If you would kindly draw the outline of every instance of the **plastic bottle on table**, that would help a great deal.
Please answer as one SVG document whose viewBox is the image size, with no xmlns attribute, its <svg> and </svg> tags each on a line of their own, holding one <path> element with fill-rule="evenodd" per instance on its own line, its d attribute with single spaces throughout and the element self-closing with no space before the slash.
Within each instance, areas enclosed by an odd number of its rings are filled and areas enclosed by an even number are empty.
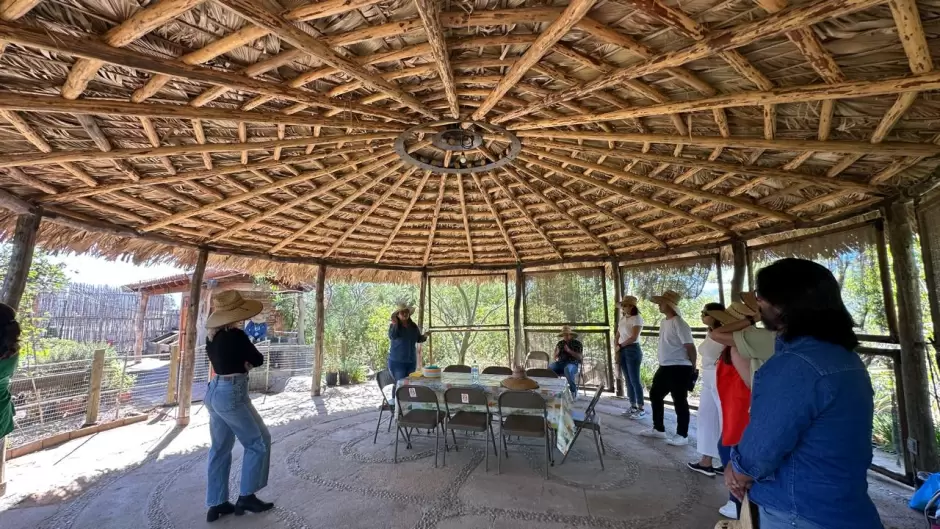
<svg viewBox="0 0 940 529">
<path fill-rule="evenodd" d="M 475 384 L 479 382 L 479 367 L 475 365 L 471 367 L 471 383 Z"/>
</svg>

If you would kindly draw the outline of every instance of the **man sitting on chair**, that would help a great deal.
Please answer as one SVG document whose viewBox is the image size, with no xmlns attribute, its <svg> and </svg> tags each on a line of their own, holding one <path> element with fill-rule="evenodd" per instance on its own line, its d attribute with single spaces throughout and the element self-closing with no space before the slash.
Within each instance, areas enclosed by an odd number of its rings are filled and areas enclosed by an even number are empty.
<svg viewBox="0 0 940 529">
<path fill-rule="evenodd" d="M 577 338 L 577 333 L 573 332 L 570 326 L 565 325 L 558 337 L 562 339 L 556 345 L 554 357 L 555 361 L 549 365 L 550 369 L 560 376 L 564 376 L 567 380 L 573 397 L 577 397 L 577 377 L 583 357 L 583 345 Z"/>
</svg>

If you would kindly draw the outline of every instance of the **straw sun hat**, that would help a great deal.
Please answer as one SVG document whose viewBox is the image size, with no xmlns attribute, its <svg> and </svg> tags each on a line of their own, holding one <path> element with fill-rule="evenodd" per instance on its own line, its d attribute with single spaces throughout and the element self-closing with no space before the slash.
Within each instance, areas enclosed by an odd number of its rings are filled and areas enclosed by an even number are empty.
<svg viewBox="0 0 940 529">
<path fill-rule="evenodd" d="M 416 307 L 412 304 L 408 302 L 401 301 L 396 304 L 395 314 L 399 313 L 399 312 L 407 310 L 410 316 L 415 313 Z"/>
<path fill-rule="evenodd" d="M 706 311 L 706 314 L 714 318 L 724 325 L 736 322 L 744 319 L 748 317 L 754 317 L 758 314 L 749 308 L 746 304 L 736 301 L 724 310 L 712 310 Z"/>
<path fill-rule="evenodd" d="M 206 326 L 210 328 L 214 328 L 249 319 L 258 314 L 262 311 L 263 305 L 260 301 L 244 299 L 238 291 L 228 290 L 220 293 L 213 297 L 213 310 L 207 319 Z"/>
<path fill-rule="evenodd" d="M 661 296 L 654 296 L 650 299 L 657 304 L 663 303 L 669 306 L 677 313 L 679 313 L 678 303 L 681 301 L 681 294 L 671 290 L 667 290 Z"/>
<path fill-rule="evenodd" d="M 759 305 L 755 291 L 747 291 L 740 294 L 741 301 L 750 309 L 755 312 L 759 312 Z"/>
<path fill-rule="evenodd" d="M 570 334 L 574 338 L 578 337 L 578 333 L 573 331 L 571 327 L 572 326 L 566 325 L 564 327 L 563 325 L 561 332 L 556 336 L 559 338 L 564 338 L 566 334 Z"/>
<path fill-rule="evenodd" d="M 624 296 L 620 303 L 621 306 L 629 305 L 630 306 L 636 306 L 638 302 L 638 299 L 634 296 L 627 295 L 629 296 Z"/>
</svg>

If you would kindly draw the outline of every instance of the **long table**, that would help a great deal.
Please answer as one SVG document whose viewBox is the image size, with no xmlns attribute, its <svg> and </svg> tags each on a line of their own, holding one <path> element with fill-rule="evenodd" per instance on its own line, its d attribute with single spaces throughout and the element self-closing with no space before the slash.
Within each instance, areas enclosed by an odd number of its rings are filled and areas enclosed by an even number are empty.
<svg viewBox="0 0 940 529">
<path fill-rule="evenodd" d="M 540 386 L 530 391 L 541 395 L 546 401 L 548 420 L 557 433 L 556 446 L 561 453 L 566 454 L 574 438 L 575 428 L 572 412 L 573 399 L 566 380 L 562 378 L 553 378 L 531 377 Z M 473 383 L 471 374 L 459 373 L 442 373 L 441 378 L 414 378 L 408 377 L 397 382 L 401 386 L 423 386 L 432 389 L 437 395 L 442 411 L 444 407 L 444 394 L 447 389 L 458 387 L 471 387 L 483 390 L 487 396 L 491 413 L 498 412 L 498 398 L 501 393 L 509 390 L 501 385 L 502 380 L 510 377 L 506 375 L 494 375 L 482 374 L 478 376 L 478 382 Z M 533 410 L 509 409 L 512 413 L 529 414 L 538 414 Z M 452 404 L 451 409 L 459 407 Z"/>
</svg>

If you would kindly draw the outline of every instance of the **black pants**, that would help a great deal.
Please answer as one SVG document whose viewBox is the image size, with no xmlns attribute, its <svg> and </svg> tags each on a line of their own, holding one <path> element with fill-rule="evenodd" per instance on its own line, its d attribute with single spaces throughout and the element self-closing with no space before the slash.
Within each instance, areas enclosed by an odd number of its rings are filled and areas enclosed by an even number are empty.
<svg viewBox="0 0 940 529">
<path fill-rule="evenodd" d="M 693 375 L 693 366 L 660 366 L 654 375 L 652 386 L 649 391 L 649 397 L 653 413 L 653 428 L 658 431 L 664 432 L 664 399 L 667 394 L 671 394 L 677 417 L 677 435 L 687 438 L 690 419 L 690 411 L 688 403 L 688 395 L 690 383 Z"/>
</svg>

